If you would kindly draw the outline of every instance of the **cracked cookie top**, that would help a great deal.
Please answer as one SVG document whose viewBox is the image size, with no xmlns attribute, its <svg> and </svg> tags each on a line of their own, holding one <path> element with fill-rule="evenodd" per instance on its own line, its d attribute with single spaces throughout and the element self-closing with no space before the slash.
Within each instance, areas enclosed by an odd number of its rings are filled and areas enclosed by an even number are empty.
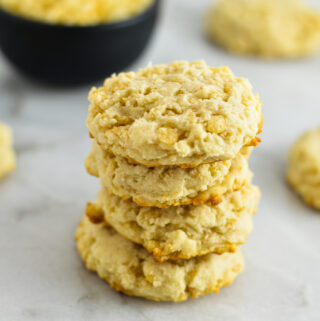
<svg viewBox="0 0 320 321">
<path fill-rule="evenodd" d="M 206 163 L 234 158 L 243 146 L 255 144 L 256 140 L 256 135 L 260 132 L 262 124 L 261 103 L 258 95 L 253 94 L 251 85 L 247 79 L 236 77 L 228 67 L 210 67 L 203 61 L 188 62 L 184 61 L 179 61 L 164 65 L 149 66 L 136 72 L 122 73 L 114 75 L 106 80 L 103 87 L 92 89 L 89 95 L 90 104 L 87 124 L 91 135 L 104 150 L 109 151 L 118 156 L 126 158 L 132 162 L 148 166 L 177 165 L 183 167 L 193 167 Z"/>
</svg>

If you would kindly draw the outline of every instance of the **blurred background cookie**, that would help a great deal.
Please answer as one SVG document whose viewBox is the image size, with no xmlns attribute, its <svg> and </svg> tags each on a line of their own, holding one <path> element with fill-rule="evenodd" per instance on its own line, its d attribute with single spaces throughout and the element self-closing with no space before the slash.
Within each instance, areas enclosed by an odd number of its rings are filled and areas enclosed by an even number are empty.
<svg viewBox="0 0 320 321">
<path fill-rule="evenodd" d="M 7 174 L 13 171 L 16 167 L 16 159 L 15 154 L 12 147 L 12 133 L 10 128 L 4 124 L 0 122 L 0 179 L 4 177 Z"/>
<path fill-rule="evenodd" d="M 306 203 L 315 208 L 320 210 L 320 128 L 317 128 L 302 135 L 293 145 L 289 154 L 287 175 L 287 179 L 290 184 L 301 196 Z"/>
<path fill-rule="evenodd" d="M 314 9 L 307 6 L 304 1 L 296 0 L 219 0 L 213 6 L 206 18 L 206 32 L 210 39 L 222 47 L 229 51 L 246 55 L 254 55 L 266 58 L 296 58 L 314 54 L 320 50 L 320 13 Z"/>
</svg>

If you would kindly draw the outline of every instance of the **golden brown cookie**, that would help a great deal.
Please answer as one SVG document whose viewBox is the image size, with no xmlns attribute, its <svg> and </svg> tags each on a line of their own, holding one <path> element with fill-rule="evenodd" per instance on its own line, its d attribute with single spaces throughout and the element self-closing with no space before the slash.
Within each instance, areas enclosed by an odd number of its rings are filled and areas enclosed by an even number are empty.
<svg viewBox="0 0 320 321">
<path fill-rule="evenodd" d="M 246 55 L 254 55 L 266 58 L 294 58 L 301 57 L 313 54 L 319 51 L 320 47 L 320 14 L 315 10 L 307 6 L 304 1 L 296 0 L 219 0 L 213 6 L 206 20 L 206 28 L 207 33 L 212 40 L 229 51 Z"/>
<path fill-rule="evenodd" d="M 222 255 L 210 254 L 192 259 L 160 263 L 155 262 L 152 256 L 142 247 L 125 239 L 104 223 L 98 224 L 92 223 L 85 217 L 79 225 L 76 235 L 77 246 L 80 254 L 89 270 L 96 271 L 100 278 L 109 283 L 111 287 L 128 295 L 137 296 L 157 301 L 182 301 L 190 298 L 195 298 L 210 292 L 218 292 L 220 288 L 231 283 L 244 268 L 244 262 L 242 254 L 239 249 L 234 253 L 226 253 Z"/>
<path fill-rule="evenodd" d="M 243 146 L 256 145 L 257 141 L 256 136 L 261 130 L 262 123 L 261 104 L 259 96 L 252 93 L 252 87 L 248 80 L 237 77 L 226 67 L 212 68 L 202 61 L 189 62 L 179 61 L 164 65 L 149 66 L 136 72 L 122 73 L 114 75 L 106 80 L 103 87 L 92 89 L 89 96 L 90 104 L 87 124 L 90 134 L 103 149 L 128 160 L 133 163 L 148 166 L 177 165 L 181 167 L 194 167 L 201 164 L 232 159 L 238 154 Z"/>
<path fill-rule="evenodd" d="M 223 194 L 237 190 L 246 184 L 248 176 L 248 159 L 251 148 L 245 148 L 232 160 L 223 161 L 200 165 L 195 168 L 189 168 L 185 169 L 175 166 L 148 167 L 131 163 L 125 159 L 104 151 L 99 145 L 94 142 L 91 153 L 87 158 L 85 164 L 88 172 L 92 175 L 100 177 L 102 185 L 107 188 L 109 192 L 124 199 L 131 199 L 139 205 L 144 207 L 149 206 L 164 208 L 171 206 L 186 205 L 190 204 L 197 205 L 207 202 L 214 204 L 218 204 L 221 200 Z"/>
<path fill-rule="evenodd" d="M 315 208 L 320 210 L 320 127 L 303 134 L 292 147 L 289 154 L 287 177 L 288 181 L 293 188 L 299 193 L 306 203 Z"/>
<path fill-rule="evenodd" d="M 204 204 L 197 206 L 181 206 L 164 209 L 153 207 L 142 208 L 131 201 L 125 201 L 116 196 L 110 196 L 106 189 L 102 189 L 95 203 L 89 203 L 86 212 L 92 222 L 106 221 L 122 236 L 136 243 L 143 245 L 154 257 L 158 262 L 176 259 L 187 259 L 213 252 L 218 254 L 235 251 L 239 245 L 243 244 L 252 231 L 252 215 L 256 212 L 260 195 L 259 188 L 249 184 L 239 191 L 223 195 L 223 201 L 218 205 Z"/>
<path fill-rule="evenodd" d="M 11 129 L 7 126 L 1 123 L 0 124 L 0 179 L 4 177 L 7 174 L 13 171 L 16 167 L 16 159 L 15 154 L 12 148 L 12 134 Z"/>
</svg>

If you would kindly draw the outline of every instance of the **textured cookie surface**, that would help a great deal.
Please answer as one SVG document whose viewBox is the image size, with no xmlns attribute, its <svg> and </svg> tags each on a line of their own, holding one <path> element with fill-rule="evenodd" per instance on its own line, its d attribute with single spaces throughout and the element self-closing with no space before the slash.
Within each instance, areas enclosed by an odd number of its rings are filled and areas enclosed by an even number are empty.
<svg viewBox="0 0 320 321">
<path fill-rule="evenodd" d="M 196 205 L 211 201 L 212 205 L 221 202 L 221 196 L 225 193 L 240 189 L 246 182 L 248 175 L 248 164 L 247 159 L 249 156 L 251 148 L 245 148 L 232 160 L 215 162 L 210 164 L 204 164 L 194 168 L 187 168 L 185 169 L 175 166 L 148 167 L 140 165 L 135 165 L 122 158 L 115 156 L 110 153 L 106 152 L 94 142 L 91 153 L 87 158 L 85 164 L 89 173 L 93 175 L 101 178 L 101 184 L 107 188 L 110 192 L 124 199 L 131 199 L 141 206 L 154 206 L 164 208 L 170 206 L 185 205 L 192 204 Z"/>
<path fill-rule="evenodd" d="M 270 58 L 294 58 L 312 54 L 320 50 L 320 14 L 315 10 L 308 8 L 304 2 L 299 0 L 218 0 L 218 3 L 214 5 L 207 18 L 206 25 L 208 35 L 218 44 L 230 51 L 242 54 L 250 54 Z"/>
<path fill-rule="evenodd" d="M 15 154 L 12 148 L 12 134 L 11 129 L 7 126 L 3 124 L 0 123 L 0 179 L 4 177 L 7 174 L 11 172 L 15 169 L 16 165 L 16 161 Z"/>
<path fill-rule="evenodd" d="M 222 202 L 216 206 L 205 204 L 197 206 L 191 206 L 171 207 L 167 209 L 161 209 L 152 207 L 142 208 L 131 201 L 125 201 L 118 197 L 109 195 L 107 191 L 103 188 L 94 204 L 89 203 L 86 212 L 88 217 L 94 222 L 103 221 L 103 217 L 120 234 L 126 238 L 145 247 L 154 256 L 157 261 L 164 261 L 170 259 L 185 259 L 213 252 L 217 254 L 236 251 L 237 246 L 244 243 L 252 230 L 252 216 L 256 211 L 260 194 L 258 187 L 248 185 L 239 191 L 224 195 Z"/>
<path fill-rule="evenodd" d="M 232 72 L 226 67 L 213 68 L 208 66 L 202 61 L 192 62 L 181 61 L 165 65 L 149 66 L 136 72 L 124 73 L 114 75 L 106 80 L 103 87 L 91 90 L 89 97 L 91 103 L 87 123 L 90 133 L 104 150 L 109 151 L 118 156 L 126 158 L 132 162 L 148 166 L 171 165 L 178 165 L 184 167 L 194 167 L 200 164 L 234 158 L 243 146 L 256 143 L 256 135 L 261 129 L 262 124 L 261 105 L 258 95 L 253 95 L 251 85 L 248 80 L 234 76 Z"/>
<path fill-rule="evenodd" d="M 80 224 L 76 233 L 76 240 L 78 249 L 88 269 L 97 272 L 99 276 L 110 284 L 114 288 L 129 295 L 137 296 L 159 301 L 182 301 L 191 297 L 195 298 L 213 291 L 217 292 L 222 287 L 231 283 L 243 269 L 244 263 L 240 249 L 234 253 L 226 253 L 222 255 L 209 254 L 201 257 L 185 261 L 181 260 L 173 262 L 156 263 L 152 256 L 143 248 L 125 239 L 105 224 L 93 224 L 85 217 Z"/>
<path fill-rule="evenodd" d="M 308 132 L 301 136 L 293 146 L 289 154 L 289 161 L 287 174 L 287 178 L 289 182 L 293 187 L 309 205 L 320 210 L 320 128 Z"/>
<path fill-rule="evenodd" d="M 29 19 L 41 21 L 52 24 L 75 25 L 88 25 L 112 22 L 127 19 L 138 14 L 150 6 L 153 0 L 96 0 L 0 0 L 0 7 L 12 13 Z"/>
</svg>

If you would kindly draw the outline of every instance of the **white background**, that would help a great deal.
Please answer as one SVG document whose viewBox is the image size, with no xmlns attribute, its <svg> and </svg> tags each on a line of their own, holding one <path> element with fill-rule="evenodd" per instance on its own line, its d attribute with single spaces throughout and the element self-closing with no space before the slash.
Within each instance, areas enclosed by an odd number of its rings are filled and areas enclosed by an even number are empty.
<svg viewBox="0 0 320 321">
<path fill-rule="evenodd" d="M 320 320 L 320 214 L 304 205 L 288 187 L 284 179 L 287 153 L 292 142 L 305 130 L 320 125 L 320 57 L 298 61 L 268 62 L 230 55 L 208 43 L 202 33 L 203 16 L 210 2 L 205 0 L 166 0 L 164 4 L 160 21 L 151 44 L 145 53 L 131 69 L 145 66 L 147 62 L 164 63 L 179 59 L 195 60 L 204 59 L 211 65 L 229 65 L 237 75 L 249 78 L 262 100 L 265 121 L 261 144 L 254 152 L 250 164 L 255 174 L 255 183 L 260 186 L 263 194 L 259 211 L 254 220 L 255 230 L 244 249 L 247 264 L 245 272 L 230 286 L 224 289 L 217 295 L 213 294 L 183 303 L 156 303 L 124 296 L 113 291 L 94 274 L 86 271 L 76 251 L 73 236 L 77 223 L 82 215 L 87 200 L 93 200 L 98 190 L 98 180 L 86 174 L 83 163 L 91 145 L 85 124 L 87 112 L 87 94 L 90 86 L 74 89 L 50 88 L 29 82 L 18 74 L 0 56 L 0 119 L 13 127 L 15 135 L 15 145 L 18 155 L 18 170 L 0 183 L 0 321 L 19 320 L 166 320 L 217 320 L 221 321 L 264 320 L 304 320 L 309 321 Z"/>
</svg>

